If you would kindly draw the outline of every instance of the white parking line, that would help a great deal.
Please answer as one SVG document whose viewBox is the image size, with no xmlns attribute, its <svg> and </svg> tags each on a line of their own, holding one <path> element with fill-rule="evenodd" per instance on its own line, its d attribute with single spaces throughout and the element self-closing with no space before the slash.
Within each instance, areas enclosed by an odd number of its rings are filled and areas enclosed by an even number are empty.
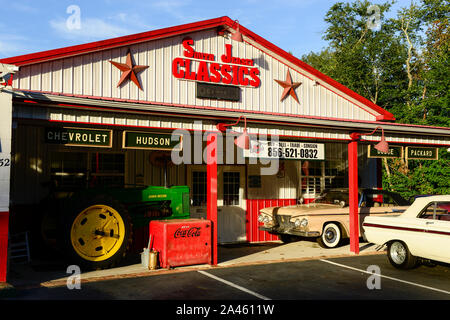
<svg viewBox="0 0 450 320">
<path fill-rule="evenodd" d="M 209 277 L 226 284 L 230 286 L 238 289 L 254 296 L 259 298 L 263 300 L 272 300 L 269 298 L 264 296 L 245 288 L 241 286 L 235 284 L 226 280 L 220 278 L 204 271 L 200 270 L 198 270 L 198 272 Z"/>
<path fill-rule="evenodd" d="M 448 294 L 450 295 L 450 292 L 444 290 L 431 287 L 415 283 L 399 279 L 387 276 L 381 274 L 378 276 L 391 280 L 396 281 L 423 288 L 443 293 Z M 371 275 L 375 275 L 373 273 L 365 270 L 359 269 L 341 264 L 327 260 L 321 259 L 319 260 L 321 261 L 338 266 L 356 271 L 366 273 Z"/>
</svg>

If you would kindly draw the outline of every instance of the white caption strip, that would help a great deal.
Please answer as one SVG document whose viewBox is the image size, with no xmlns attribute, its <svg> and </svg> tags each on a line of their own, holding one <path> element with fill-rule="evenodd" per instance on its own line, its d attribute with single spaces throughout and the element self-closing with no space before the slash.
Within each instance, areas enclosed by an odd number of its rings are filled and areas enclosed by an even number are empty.
<svg viewBox="0 0 450 320">
<path fill-rule="evenodd" d="M 200 270 L 198 272 L 204 275 L 209 277 L 226 284 L 230 286 L 238 289 L 254 296 L 259 298 L 263 300 L 271 300 L 271 299 L 255 292 L 238 285 L 235 284 L 226 280 L 220 278 L 204 271 Z"/>
<path fill-rule="evenodd" d="M 444 290 L 431 287 L 403 280 L 387 276 L 381 275 L 379 275 L 380 277 L 385 278 L 391 280 L 400 282 L 419 287 L 439 292 L 447 294 L 450 294 L 450 292 Z M 373 275 L 374 274 L 365 270 L 355 268 L 337 263 L 331 261 L 320 259 L 320 261 L 321 261 L 338 266 L 356 271 L 365 273 Z"/>
</svg>

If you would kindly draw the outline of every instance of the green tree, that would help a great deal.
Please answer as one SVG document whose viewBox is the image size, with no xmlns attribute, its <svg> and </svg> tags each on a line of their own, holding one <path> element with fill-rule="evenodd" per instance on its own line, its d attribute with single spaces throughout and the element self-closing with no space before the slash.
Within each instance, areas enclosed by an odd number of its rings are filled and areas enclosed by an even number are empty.
<svg viewBox="0 0 450 320">
<path fill-rule="evenodd" d="M 389 190 L 401 193 L 405 198 L 409 198 L 415 195 L 422 194 L 450 194 L 450 153 L 443 148 L 439 150 L 439 160 L 410 160 L 407 167 L 398 159 L 389 159 L 388 163 L 391 174 L 387 174 L 386 169 L 383 173 L 383 188 Z"/>
<path fill-rule="evenodd" d="M 450 62 L 449 49 L 450 35 L 449 24 L 450 6 L 448 1 L 425 0 L 422 13 L 422 18 L 428 26 L 423 54 L 425 69 L 424 75 L 423 112 L 423 117 L 422 119 L 424 124 L 450 127 Z"/>
<path fill-rule="evenodd" d="M 424 88 L 423 74 L 424 64 L 423 57 L 420 52 L 423 44 L 423 39 L 422 35 L 423 27 L 422 11 L 420 6 L 412 1 L 409 7 L 401 8 L 397 14 L 396 18 L 390 19 L 398 35 L 399 41 L 406 51 L 406 55 L 403 62 L 406 75 L 407 85 L 399 92 L 402 97 L 400 103 L 394 106 L 392 110 L 399 120 L 399 122 L 408 123 L 419 123 L 423 110 L 422 103 Z"/>
<path fill-rule="evenodd" d="M 310 53 L 301 57 L 305 62 L 394 114 L 398 122 L 450 127 L 449 89 L 450 85 L 449 48 L 449 27 L 448 20 L 450 9 L 449 0 L 421 0 L 399 10 L 394 18 L 385 18 L 392 6 L 392 2 L 378 3 L 379 24 L 375 29 L 370 20 L 373 16 L 371 2 L 364 0 L 358 0 L 348 3 L 339 2 L 332 5 L 325 17 L 328 26 L 323 37 L 329 44 L 327 48 L 318 53 Z M 402 193 L 406 198 L 418 194 L 450 194 L 450 153 L 445 149 L 440 149 L 438 161 L 420 160 L 406 162 L 402 159 L 384 159 L 383 188 Z"/>
<path fill-rule="evenodd" d="M 399 13 L 397 21 L 402 21 L 405 28 L 407 19 L 414 20 L 414 26 L 406 32 L 400 27 L 406 40 L 405 44 L 416 56 L 415 61 L 412 57 L 410 62 L 417 64 L 411 70 L 412 80 L 405 96 L 405 103 L 409 103 L 407 111 L 401 118 L 402 122 L 446 127 L 450 127 L 450 98 L 449 94 L 450 80 L 449 49 L 449 31 L 448 16 L 450 12 L 449 2 L 438 0 L 423 0 L 421 7 L 414 4 Z M 450 153 L 442 147 L 439 152 L 439 161 L 410 161 L 406 164 L 393 160 L 387 160 L 391 175 L 386 169 L 383 174 L 383 187 L 401 193 L 405 196 L 412 196 L 416 194 L 450 194 Z M 425 30 L 424 40 L 417 34 Z M 410 34 L 412 38 L 409 42 L 406 33 Z"/>
<path fill-rule="evenodd" d="M 329 47 L 319 53 L 311 53 L 302 57 L 304 61 L 361 95 L 389 111 L 395 106 L 403 103 L 403 96 L 401 92 L 407 88 L 407 78 L 403 64 L 406 59 L 407 51 L 401 42 L 394 24 L 384 17 L 393 3 L 389 2 L 378 5 L 379 13 L 379 19 L 376 28 L 370 22 L 372 4 L 368 1 L 357 1 L 350 3 L 339 2 L 333 5 L 324 18 L 328 25 L 323 38 L 329 42 Z"/>
</svg>

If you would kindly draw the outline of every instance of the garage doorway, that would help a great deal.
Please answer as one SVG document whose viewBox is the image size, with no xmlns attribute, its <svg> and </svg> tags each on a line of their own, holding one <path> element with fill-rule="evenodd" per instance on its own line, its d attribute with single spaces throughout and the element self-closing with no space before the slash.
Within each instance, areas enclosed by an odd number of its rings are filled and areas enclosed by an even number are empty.
<svg viewBox="0 0 450 320">
<path fill-rule="evenodd" d="M 231 243 L 246 242 L 246 220 L 245 197 L 245 187 L 246 177 L 245 166 L 236 166 L 218 165 L 218 198 L 217 202 L 218 214 L 218 243 L 222 244 Z M 187 178 L 190 189 L 192 202 L 191 205 L 191 218 L 202 218 L 206 219 L 207 214 L 206 203 L 207 184 L 206 175 L 206 166 L 197 165 L 188 166 Z"/>
</svg>

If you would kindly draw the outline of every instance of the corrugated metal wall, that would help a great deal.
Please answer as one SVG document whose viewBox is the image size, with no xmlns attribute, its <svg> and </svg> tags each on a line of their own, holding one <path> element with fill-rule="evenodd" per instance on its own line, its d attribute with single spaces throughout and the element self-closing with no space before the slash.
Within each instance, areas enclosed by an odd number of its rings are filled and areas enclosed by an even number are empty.
<svg viewBox="0 0 450 320">
<path fill-rule="evenodd" d="M 241 101 L 235 102 L 196 98 L 196 82 L 177 79 L 172 74 L 172 62 L 175 57 L 183 57 L 182 39 L 186 36 L 178 36 L 159 40 L 150 41 L 121 48 L 112 49 L 21 67 L 21 71 L 15 74 L 13 86 L 19 89 L 83 96 L 157 102 L 179 105 L 202 106 L 225 109 L 234 109 L 274 113 L 335 118 L 355 120 L 375 120 L 376 113 L 342 93 L 338 94 L 336 89 L 317 84 L 311 75 L 294 65 L 287 66 L 283 59 L 269 52 L 263 52 L 254 45 L 233 42 L 233 56 L 248 59 L 253 59 L 260 72 L 261 85 L 257 88 L 249 87 L 242 87 Z M 215 30 L 206 30 L 186 35 L 193 38 L 195 51 L 215 54 L 215 61 L 221 63 L 220 56 L 225 53 L 225 45 L 232 41 L 217 35 Z M 125 63 L 128 48 L 131 49 L 135 64 L 150 67 L 138 75 L 143 88 L 142 92 L 135 84 L 129 81 L 118 88 L 117 84 L 121 75 L 120 71 L 109 62 L 109 60 Z M 275 80 L 285 80 L 289 68 L 293 82 L 302 82 L 296 91 L 300 105 L 291 96 L 280 102 L 283 89 Z M 194 62 L 192 70 L 196 68 L 198 62 Z"/>
<path fill-rule="evenodd" d="M 147 115 L 139 115 L 131 113 L 121 113 L 90 111 L 82 109 L 78 110 L 58 108 L 47 108 L 39 106 L 29 105 L 21 105 L 15 104 L 13 108 L 13 118 L 18 119 L 47 120 L 47 121 L 79 123 L 81 124 L 126 126 L 148 128 L 153 128 L 197 130 L 212 130 L 216 131 L 216 122 L 208 120 L 196 120 L 192 118 L 176 118 L 162 117 Z M 348 134 L 327 128 L 311 128 L 296 126 L 288 126 L 264 124 L 253 124 L 248 124 L 247 130 L 250 134 L 273 135 L 324 139 L 348 139 Z M 239 132 L 243 132 L 243 123 L 232 128 Z"/>
<path fill-rule="evenodd" d="M 247 219 L 246 221 L 247 239 L 248 242 L 259 242 L 279 240 L 277 235 L 272 235 L 265 231 L 258 230 L 258 226 L 263 225 L 257 219 L 260 210 L 267 207 L 278 206 L 296 205 L 298 199 L 247 199 Z"/>
<path fill-rule="evenodd" d="M 161 128 L 170 129 L 181 128 L 189 130 L 211 130 L 216 131 L 216 122 L 207 120 L 197 121 L 189 116 L 176 118 L 162 117 L 132 113 L 90 111 L 83 109 L 73 109 L 52 107 L 48 108 L 32 104 L 13 104 L 13 118 L 18 119 L 27 119 L 70 122 L 85 124 L 102 125 L 129 126 L 148 128 Z M 348 132 L 330 128 L 316 127 L 294 126 L 249 123 L 247 129 L 250 134 L 272 135 L 287 136 L 299 138 L 303 138 L 335 140 L 349 140 L 349 136 Z M 450 138 L 443 136 L 439 136 L 419 134 L 406 134 L 385 132 L 385 138 L 389 143 L 426 144 L 431 144 L 447 146 L 450 142 Z M 360 140 L 380 141 L 381 137 L 380 130 L 372 136 L 362 136 Z M 243 132 L 243 124 L 239 123 L 234 129 L 239 132 Z M 123 107 L 126 107 L 126 103 L 123 103 Z"/>
<path fill-rule="evenodd" d="M 301 161 L 290 160 L 284 161 L 280 160 L 279 165 L 280 169 L 278 173 L 273 175 L 261 175 L 261 187 L 259 188 L 253 188 L 247 183 L 247 199 L 288 199 L 297 198 L 299 184 L 301 173 Z M 247 176 L 257 175 L 261 174 L 261 165 L 253 165 L 249 164 L 247 168 Z"/>
<path fill-rule="evenodd" d="M 282 206 L 296 204 L 299 194 L 299 183 L 301 176 L 301 161 L 287 160 L 289 161 L 279 161 L 280 169 L 278 173 L 274 175 L 261 175 L 261 188 L 252 188 L 249 182 L 249 176 L 260 174 L 261 165 L 248 165 L 247 170 L 247 185 L 246 214 L 246 233 L 248 242 L 261 242 L 278 240 L 278 236 L 269 234 L 268 232 L 257 230 L 261 223 L 257 220 L 260 209 L 273 206 Z"/>
</svg>

